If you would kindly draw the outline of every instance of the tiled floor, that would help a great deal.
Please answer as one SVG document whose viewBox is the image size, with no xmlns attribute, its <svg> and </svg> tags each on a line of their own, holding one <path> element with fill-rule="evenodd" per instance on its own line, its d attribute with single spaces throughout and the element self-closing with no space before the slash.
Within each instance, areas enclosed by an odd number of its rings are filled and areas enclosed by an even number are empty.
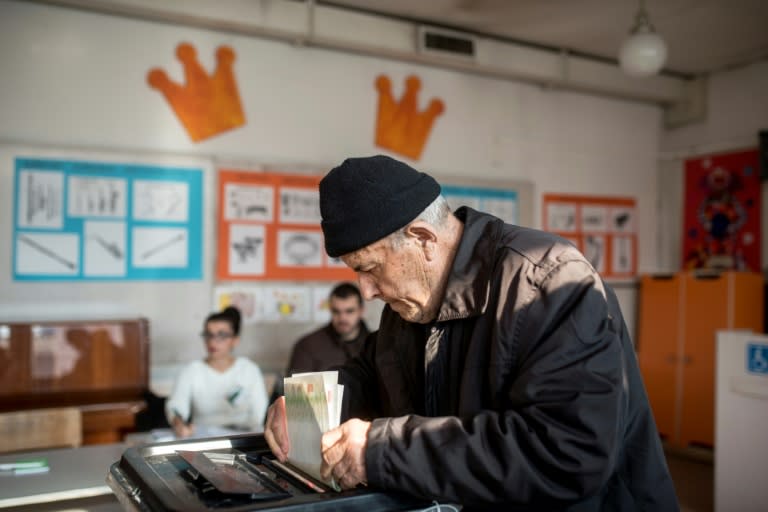
<svg viewBox="0 0 768 512">
<path fill-rule="evenodd" d="M 712 462 L 679 454 L 667 453 L 667 461 L 676 489 L 682 512 L 712 512 L 714 508 L 714 468 Z"/>
</svg>

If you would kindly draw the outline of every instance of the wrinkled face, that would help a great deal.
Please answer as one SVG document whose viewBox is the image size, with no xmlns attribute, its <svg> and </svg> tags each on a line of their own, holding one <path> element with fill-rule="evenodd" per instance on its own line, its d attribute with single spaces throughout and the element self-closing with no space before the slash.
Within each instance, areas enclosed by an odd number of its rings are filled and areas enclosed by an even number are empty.
<svg viewBox="0 0 768 512">
<path fill-rule="evenodd" d="M 235 335 L 229 322 L 225 321 L 211 321 L 206 324 L 204 332 L 202 334 L 206 348 L 209 357 L 213 359 L 224 357 L 228 357 L 239 341 L 239 337 Z"/>
<path fill-rule="evenodd" d="M 428 263 L 422 250 L 416 240 L 407 238 L 401 246 L 393 248 L 388 239 L 380 240 L 360 250 L 341 256 L 342 260 L 358 274 L 360 290 L 365 300 L 379 298 L 385 302 L 406 321 L 418 323 L 426 323 L 432 320 L 429 310 L 432 293 L 427 271 Z"/>
<path fill-rule="evenodd" d="M 331 323 L 334 329 L 342 339 L 349 339 L 358 333 L 359 324 L 363 314 L 363 307 L 356 296 L 344 298 L 331 296 L 329 303 L 331 315 Z"/>
</svg>

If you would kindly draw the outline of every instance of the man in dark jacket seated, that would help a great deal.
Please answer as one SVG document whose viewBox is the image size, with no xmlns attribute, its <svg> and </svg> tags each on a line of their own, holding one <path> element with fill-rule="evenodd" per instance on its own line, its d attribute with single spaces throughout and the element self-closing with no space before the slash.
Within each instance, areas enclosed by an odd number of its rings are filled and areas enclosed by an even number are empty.
<svg viewBox="0 0 768 512">
<path fill-rule="evenodd" d="M 320 206 L 327 254 L 340 258 L 357 273 L 364 299 L 379 298 L 386 302 L 378 333 L 370 337 L 360 356 L 345 365 L 339 376 L 345 390 L 346 422 L 322 437 L 323 477 L 330 476 L 347 489 L 366 481 L 370 487 L 405 492 L 425 499 L 461 503 L 467 508 L 512 510 L 665 511 L 679 508 L 631 342 L 615 295 L 580 252 L 567 241 L 549 233 L 510 225 L 495 217 L 463 207 L 452 214 L 435 179 L 389 157 L 348 158 L 320 182 Z M 290 449 L 286 428 L 284 397 L 269 408 L 265 436 L 275 456 L 284 461 Z"/>
<path fill-rule="evenodd" d="M 331 291 L 329 297 L 329 308 L 332 320 L 326 325 L 300 338 L 293 347 L 286 375 L 301 372 L 311 372 L 325 370 L 331 367 L 340 365 L 359 354 L 369 331 L 362 317 L 364 313 L 364 305 L 362 297 L 357 287 L 351 283 L 346 282 L 336 285 Z"/>
<path fill-rule="evenodd" d="M 285 375 L 290 377 L 294 373 L 323 371 L 341 365 L 359 354 L 370 331 L 363 320 L 364 308 L 363 298 L 358 288 L 353 283 L 343 282 L 332 288 L 329 297 L 329 305 L 331 320 L 328 324 L 303 336 L 294 343 Z M 284 394 L 282 379 L 276 379 L 269 401 L 271 403 Z"/>
</svg>

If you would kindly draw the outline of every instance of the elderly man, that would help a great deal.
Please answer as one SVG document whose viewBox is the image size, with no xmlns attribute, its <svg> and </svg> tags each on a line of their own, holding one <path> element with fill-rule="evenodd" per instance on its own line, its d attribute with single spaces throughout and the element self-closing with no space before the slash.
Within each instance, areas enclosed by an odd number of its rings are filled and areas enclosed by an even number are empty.
<svg viewBox="0 0 768 512">
<path fill-rule="evenodd" d="M 323 477 L 332 476 L 347 489 L 363 482 L 380 489 L 400 491 L 428 499 L 461 503 L 467 508 L 554 510 L 678 510 L 676 496 L 641 379 L 632 344 L 616 298 L 582 254 L 565 240 L 544 232 L 508 225 L 499 219 L 464 207 L 451 214 L 435 179 L 389 157 L 349 158 L 325 176 L 320 185 L 322 224 L 328 255 L 338 256 L 357 273 L 364 299 L 379 298 L 386 302 L 378 333 L 370 338 L 360 356 L 346 365 L 340 375 L 348 402 L 348 420 L 322 437 Z M 284 461 L 290 449 L 285 420 L 285 406 L 282 397 L 270 407 L 265 436 L 275 456 Z"/>
</svg>

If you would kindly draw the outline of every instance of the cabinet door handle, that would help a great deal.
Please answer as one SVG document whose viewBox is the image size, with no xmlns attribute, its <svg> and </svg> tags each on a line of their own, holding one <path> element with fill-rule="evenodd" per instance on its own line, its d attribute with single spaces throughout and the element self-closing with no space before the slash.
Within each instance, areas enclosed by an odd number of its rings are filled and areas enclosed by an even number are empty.
<svg viewBox="0 0 768 512">
<path fill-rule="evenodd" d="M 682 359 L 683 363 L 684 364 L 688 365 L 692 363 L 693 362 L 693 358 L 691 355 L 685 354 Z"/>
</svg>

